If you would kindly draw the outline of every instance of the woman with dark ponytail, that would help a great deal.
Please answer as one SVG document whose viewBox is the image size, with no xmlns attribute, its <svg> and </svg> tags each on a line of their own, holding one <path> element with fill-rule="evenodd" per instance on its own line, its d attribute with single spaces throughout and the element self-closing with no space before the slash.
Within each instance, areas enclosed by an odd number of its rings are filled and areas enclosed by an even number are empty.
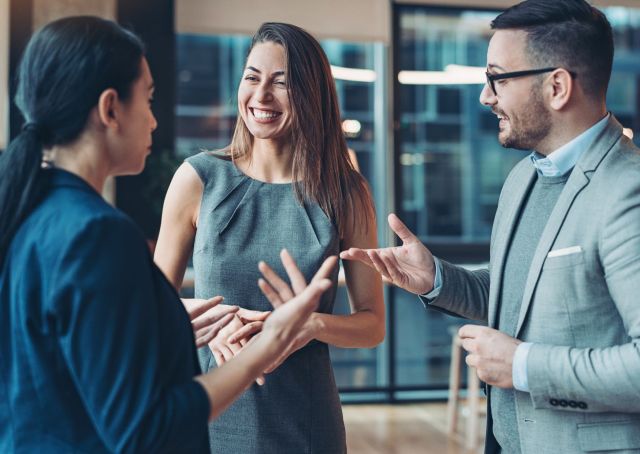
<svg viewBox="0 0 640 454">
<path fill-rule="evenodd" d="M 21 61 L 16 102 L 26 120 L 23 130 L 0 157 L 0 452 L 208 452 L 207 421 L 219 416 L 267 366 L 276 360 L 317 305 L 320 295 L 331 285 L 328 279 L 336 257 L 326 261 L 305 291 L 275 310 L 265 323 L 263 335 L 245 349 L 245 353 L 213 373 L 200 375 L 194 340 L 211 338 L 231 319 L 237 308 L 219 306 L 220 298 L 192 301 L 189 315 L 172 286 L 153 263 L 141 233 L 127 217 L 99 197 L 106 177 L 140 172 L 151 147 L 151 134 L 157 125 L 150 108 L 153 82 L 140 39 L 112 22 L 92 17 L 73 17 L 52 22 L 33 36 Z M 286 270 L 294 275 L 298 271 L 290 263 Z"/>
</svg>

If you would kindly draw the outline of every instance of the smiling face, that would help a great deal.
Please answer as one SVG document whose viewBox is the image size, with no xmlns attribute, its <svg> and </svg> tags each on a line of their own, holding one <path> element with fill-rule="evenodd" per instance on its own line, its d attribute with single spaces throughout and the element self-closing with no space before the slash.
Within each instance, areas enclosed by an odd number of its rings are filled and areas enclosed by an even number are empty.
<svg viewBox="0 0 640 454">
<path fill-rule="evenodd" d="M 480 103 L 490 107 L 500 120 L 498 139 L 503 147 L 525 150 L 534 150 L 549 135 L 552 125 L 551 114 L 544 101 L 542 86 L 546 74 L 538 76 L 531 76 L 499 80 L 495 81 L 496 95 L 486 84 L 480 96 Z M 526 32 L 518 30 L 498 30 L 493 36 L 490 42 L 487 57 L 487 72 L 494 74 L 533 69 L 537 69 L 527 60 L 527 37 Z"/>
<path fill-rule="evenodd" d="M 251 135 L 256 139 L 278 139 L 284 137 L 288 132 L 291 119 L 291 110 L 285 70 L 286 66 L 286 61 L 284 49 L 281 45 L 269 42 L 255 44 L 248 57 L 244 73 L 238 91 L 238 103 L 240 115 Z"/>
</svg>

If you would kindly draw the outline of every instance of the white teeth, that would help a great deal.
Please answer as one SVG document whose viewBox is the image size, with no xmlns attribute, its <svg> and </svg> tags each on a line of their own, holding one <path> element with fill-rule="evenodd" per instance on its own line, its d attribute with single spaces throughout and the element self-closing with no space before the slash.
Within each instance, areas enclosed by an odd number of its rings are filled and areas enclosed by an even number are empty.
<svg viewBox="0 0 640 454">
<path fill-rule="evenodd" d="M 264 111 L 256 109 L 253 109 L 253 113 L 256 118 L 261 119 L 270 119 L 274 118 L 278 116 L 278 113 L 274 112 Z"/>
</svg>

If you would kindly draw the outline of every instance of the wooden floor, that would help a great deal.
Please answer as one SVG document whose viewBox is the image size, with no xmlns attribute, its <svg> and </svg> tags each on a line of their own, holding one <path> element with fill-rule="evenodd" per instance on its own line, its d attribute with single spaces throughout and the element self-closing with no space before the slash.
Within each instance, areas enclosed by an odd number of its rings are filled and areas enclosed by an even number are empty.
<svg viewBox="0 0 640 454">
<path fill-rule="evenodd" d="M 428 404 L 376 405 L 344 405 L 343 410 L 346 427 L 348 450 L 349 454 L 482 454 L 485 422 L 483 417 L 480 431 L 481 435 L 476 450 L 466 450 L 462 441 L 466 418 L 460 417 L 458 440 L 448 438 L 446 432 L 446 403 Z"/>
</svg>

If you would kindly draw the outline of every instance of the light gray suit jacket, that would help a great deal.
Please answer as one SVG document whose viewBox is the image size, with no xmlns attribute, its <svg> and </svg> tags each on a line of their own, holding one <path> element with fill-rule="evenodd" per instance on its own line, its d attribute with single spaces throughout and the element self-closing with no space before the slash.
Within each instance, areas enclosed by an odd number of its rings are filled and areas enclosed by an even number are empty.
<svg viewBox="0 0 640 454">
<path fill-rule="evenodd" d="M 589 150 L 584 152 L 573 170 L 540 238 L 526 281 L 516 333 L 517 338 L 534 343 L 527 361 L 530 393 L 516 392 L 517 422 L 523 454 L 606 452 L 640 452 L 640 150 L 622 134 L 622 126 L 611 116 L 607 126 Z M 490 269 L 470 272 L 443 261 L 443 283 L 440 295 L 429 305 L 469 318 L 488 321 L 489 326 L 496 327 L 499 294 L 507 250 L 526 195 L 534 180 L 535 170 L 528 159 L 524 159 L 510 173 L 503 187 L 493 227 L 490 250 Z M 490 433 L 486 446 L 496 442 Z"/>
</svg>

